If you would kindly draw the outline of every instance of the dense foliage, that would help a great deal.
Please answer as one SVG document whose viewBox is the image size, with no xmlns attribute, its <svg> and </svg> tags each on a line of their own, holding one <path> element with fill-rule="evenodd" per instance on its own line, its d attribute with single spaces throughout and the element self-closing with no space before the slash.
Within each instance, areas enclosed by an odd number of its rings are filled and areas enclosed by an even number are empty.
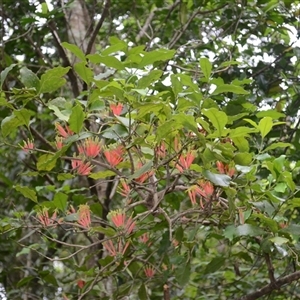
<svg viewBox="0 0 300 300">
<path fill-rule="evenodd" d="M 0 111 L 1 118 L 0 213 L 0 282 L 7 299 L 255 299 L 296 299 L 300 293 L 299 278 L 300 197 L 299 192 L 299 74 L 297 36 L 299 9 L 299 1 L 224 1 L 179 0 L 161 1 L 51 1 L 18 1 L 12 10 L 11 1 L 1 0 L 2 43 Z"/>
</svg>

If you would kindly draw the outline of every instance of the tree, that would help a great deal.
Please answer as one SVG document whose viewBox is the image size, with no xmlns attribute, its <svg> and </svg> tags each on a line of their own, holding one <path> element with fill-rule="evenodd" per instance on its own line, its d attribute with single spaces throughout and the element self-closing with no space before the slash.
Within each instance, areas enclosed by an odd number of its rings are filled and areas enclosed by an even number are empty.
<svg viewBox="0 0 300 300">
<path fill-rule="evenodd" d="M 1 198 L 1 283 L 8 299 L 253 299 L 259 298 L 284 299 L 298 297 L 299 206 L 298 117 L 298 61 L 299 49 L 295 43 L 299 4 L 294 1 L 141 1 L 87 1 L 51 2 L 19 1 L 11 10 L 11 1 L 1 0 L 2 43 L 0 112 L 2 144 L 0 154 L 4 163 L 0 166 Z"/>
</svg>

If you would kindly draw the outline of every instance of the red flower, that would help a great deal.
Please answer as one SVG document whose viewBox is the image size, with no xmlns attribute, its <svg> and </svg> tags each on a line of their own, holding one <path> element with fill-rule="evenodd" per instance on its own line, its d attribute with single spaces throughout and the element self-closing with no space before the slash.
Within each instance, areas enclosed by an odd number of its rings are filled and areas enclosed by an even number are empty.
<svg viewBox="0 0 300 300">
<path fill-rule="evenodd" d="M 119 188 L 119 192 L 122 196 L 127 197 L 128 197 L 131 191 L 131 190 L 128 184 L 122 179 L 121 178 L 121 182 L 120 180 L 122 187 Z"/>
<path fill-rule="evenodd" d="M 91 208 L 87 205 L 81 205 L 79 206 L 78 215 L 78 223 L 81 225 L 86 228 L 89 228 L 91 224 L 90 209 Z"/>
<path fill-rule="evenodd" d="M 66 131 L 59 123 L 55 123 L 55 126 L 59 134 L 64 138 L 68 138 L 68 137 L 73 135 L 74 134 L 66 124 L 65 128 L 66 126 Z"/>
<path fill-rule="evenodd" d="M 167 150 L 165 145 L 166 144 L 162 143 L 160 145 L 156 147 L 156 151 L 155 151 L 157 156 L 160 158 L 165 158 L 167 154 Z"/>
<path fill-rule="evenodd" d="M 195 185 L 191 186 L 188 190 L 188 194 L 190 198 L 192 205 L 196 205 L 197 204 L 196 197 L 197 195 L 201 195 L 201 190 L 199 186 L 198 185 Z"/>
<path fill-rule="evenodd" d="M 126 234 L 130 234 L 133 230 L 135 226 L 135 222 L 133 222 L 131 217 L 127 218 L 126 217 L 125 212 L 124 212 L 121 210 L 110 211 L 109 215 L 111 219 L 111 220 L 117 228 L 121 228 L 124 229 Z"/>
<path fill-rule="evenodd" d="M 135 179 L 137 182 L 141 183 L 145 182 L 148 178 L 154 174 L 154 171 L 152 170 L 147 172 L 146 172 L 139 177 Z M 138 162 L 137 167 L 140 168 L 144 165 L 140 162 Z"/>
<path fill-rule="evenodd" d="M 116 257 L 114 256 L 120 255 L 118 254 L 124 255 L 124 254 L 130 243 L 129 241 L 127 242 L 126 243 L 124 247 L 121 239 L 119 239 L 118 244 L 118 249 L 116 249 L 116 248 L 111 240 L 105 241 L 107 242 L 103 242 L 103 245 L 107 251 L 108 251 L 110 255 Z"/>
<path fill-rule="evenodd" d="M 105 157 L 108 162 L 112 167 L 116 167 L 119 163 L 123 161 L 123 159 L 124 149 L 122 145 L 119 145 L 118 147 L 114 149 L 110 149 L 105 151 L 104 152 Z"/>
<path fill-rule="evenodd" d="M 73 170 L 76 170 L 77 174 L 84 176 L 85 176 L 89 175 L 92 169 L 92 167 L 90 163 L 89 162 L 85 163 L 84 161 L 77 159 L 75 159 L 71 161 L 71 163 Z"/>
<path fill-rule="evenodd" d="M 97 137 L 95 138 L 88 138 L 82 143 L 78 146 L 78 150 L 80 154 L 83 154 L 87 156 L 87 157 L 94 158 L 100 154 L 101 148 L 100 143 L 98 138 Z"/>
<path fill-rule="evenodd" d="M 84 280 L 80 279 L 77 281 L 78 288 L 79 287 L 81 289 L 85 286 L 86 282 Z"/>
<path fill-rule="evenodd" d="M 63 145 L 63 138 L 61 137 L 56 137 L 56 142 L 55 143 L 56 147 L 58 150 L 62 149 Z"/>
<path fill-rule="evenodd" d="M 33 141 L 28 139 L 26 143 L 26 141 L 22 141 L 24 142 L 24 145 L 22 146 L 20 145 L 23 151 L 27 152 L 27 153 L 34 149 L 34 145 Z"/>
<path fill-rule="evenodd" d="M 147 243 L 149 240 L 149 235 L 147 232 L 143 234 L 139 237 L 139 239 L 142 243 L 147 244 Z"/>
<path fill-rule="evenodd" d="M 208 181 L 201 181 L 203 182 L 199 182 L 200 187 L 199 190 L 197 190 L 200 195 L 207 199 L 210 199 L 214 192 L 214 187 L 212 183 Z"/>
<path fill-rule="evenodd" d="M 123 107 L 124 106 L 120 103 L 116 104 L 111 103 L 113 104 L 110 104 L 110 108 L 112 111 L 114 115 L 118 116 L 122 113 Z"/>
<path fill-rule="evenodd" d="M 183 173 L 183 171 L 189 168 L 195 158 L 196 157 L 192 154 L 194 153 L 189 152 L 189 153 L 184 154 L 186 155 L 181 154 L 179 158 L 179 163 L 176 164 L 176 168 L 178 169 L 180 173 Z"/>
<path fill-rule="evenodd" d="M 148 266 L 144 268 L 145 275 L 149 278 L 151 278 L 155 275 L 155 271 L 153 267 L 149 266 Z"/>
<path fill-rule="evenodd" d="M 233 176 L 235 172 L 235 168 L 229 168 L 229 165 L 224 165 L 224 163 L 220 161 L 217 161 L 216 164 L 217 167 L 219 172 L 221 173 L 219 174 L 226 174 L 231 177 Z"/>
<path fill-rule="evenodd" d="M 50 219 L 49 215 L 47 207 L 46 209 L 45 207 L 42 211 L 37 214 L 37 216 L 41 224 L 46 227 L 54 224 L 56 220 L 57 216 L 57 212 L 55 210 Z"/>
</svg>

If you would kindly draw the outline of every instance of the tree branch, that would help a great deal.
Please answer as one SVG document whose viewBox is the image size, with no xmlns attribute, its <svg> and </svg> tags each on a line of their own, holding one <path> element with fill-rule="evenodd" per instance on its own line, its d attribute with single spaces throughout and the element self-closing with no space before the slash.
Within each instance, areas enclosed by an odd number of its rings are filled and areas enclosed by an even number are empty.
<svg viewBox="0 0 300 300">
<path fill-rule="evenodd" d="M 275 285 L 271 281 L 271 283 L 265 286 L 259 290 L 237 299 L 238 300 L 254 300 L 259 298 L 270 293 L 276 289 L 279 289 L 281 286 L 292 283 L 294 281 L 300 279 L 300 271 L 298 271 L 281 278 L 277 280 L 275 280 Z"/>
<path fill-rule="evenodd" d="M 91 53 L 92 48 L 98 33 L 102 26 L 106 17 L 107 17 L 109 10 L 110 4 L 110 0 L 106 0 L 106 1 L 101 17 L 94 30 L 88 43 L 88 45 L 86 51 L 86 55 Z"/>
</svg>

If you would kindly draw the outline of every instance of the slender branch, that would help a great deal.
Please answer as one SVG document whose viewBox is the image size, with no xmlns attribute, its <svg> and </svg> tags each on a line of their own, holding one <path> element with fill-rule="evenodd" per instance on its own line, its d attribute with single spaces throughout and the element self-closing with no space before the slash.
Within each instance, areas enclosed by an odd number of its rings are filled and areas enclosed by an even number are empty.
<svg viewBox="0 0 300 300">
<path fill-rule="evenodd" d="M 88 43 L 88 44 L 85 55 L 90 54 L 96 38 L 98 33 L 100 30 L 104 22 L 104 21 L 108 14 L 110 5 L 110 0 L 106 0 L 106 1 L 101 17 L 94 30 Z"/>
<path fill-rule="evenodd" d="M 235 300 L 254 300 L 259 298 L 265 295 L 269 294 L 276 289 L 279 289 L 281 286 L 292 283 L 292 282 L 297 280 L 300 279 L 300 271 L 298 271 L 281 278 L 277 280 L 275 280 L 275 285 L 271 281 L 271 283 L 265 286 L 259 290 L 242 297 Z"/>
<path fill-rule="evenodd" d="M 197 15 L 203 15 L 218 11 L 219 10 L 223 8 L 228 4 L 226 3 L 225 3 L 214 9 L 206 11 L 202 11 L 199 9 L 195 11 L 187 21 L 186 23 L 181 30 L 176 32 L 169 44 L 169 49 L 173 48 L 174 46 L 184 33 L 187 29 L 190 24 Z"/>
<path fill-rule="evenodd" d="M 272 66 L 272 65 L 277 63 L 285 54 L 291 50 L 293 45 L 294 45 L 295 42 L 292 42 L 294 43 L 290 43 L 292 44 L 286 48 L 275 60 L 264 67 L 260 70 L 255 73 L 251 76 L 252 78 L 256 77 L 265 71 Z"/>
</svg>

